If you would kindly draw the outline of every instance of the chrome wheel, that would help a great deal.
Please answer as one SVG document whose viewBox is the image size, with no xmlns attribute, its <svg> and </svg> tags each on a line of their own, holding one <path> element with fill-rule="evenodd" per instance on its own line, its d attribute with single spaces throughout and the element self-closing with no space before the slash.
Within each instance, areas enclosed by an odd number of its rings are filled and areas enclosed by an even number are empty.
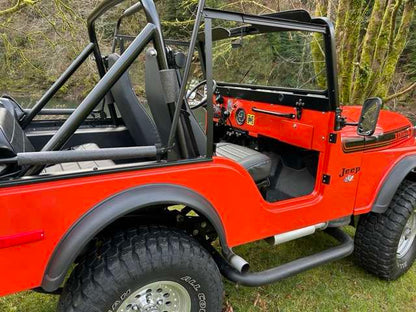
<svg viewBox="0 0 416 312">
<path fill-rule="evenodd" d="M 175 282 L 169 281 L 159 281 L 147 285 L 132 293 L 120 306 L 117 310 L 117 312 L 132 312 L 136 311 L 141 312 L 191 312 L 191 299 L 189 293 L 183 286 Z"/>
<path fill-rule="evenodd" d="M 404 257 L 407 254 L 411 247 L 416 237 L 416 210 L 414 210 L 410 216 L 403 230 L 398 246 L 397 253 L 397 257 L 400 259 Z"/>
</svg>

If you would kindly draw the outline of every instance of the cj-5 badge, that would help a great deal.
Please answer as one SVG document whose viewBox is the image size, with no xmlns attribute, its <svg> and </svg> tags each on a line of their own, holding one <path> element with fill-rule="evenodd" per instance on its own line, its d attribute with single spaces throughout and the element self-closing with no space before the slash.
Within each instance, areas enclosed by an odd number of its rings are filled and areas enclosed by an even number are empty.
<svg viewBox="0 0 416 312">
<path fill-rule="evenodd" d="M 359 173 L 361 169 L 360 167 L 356 167 L 354 168 L 342 168 L 342 169 L 339 175 L 340 178 L 344 178 L 344 182 L 347 183 L 349 183 L 353 181 L 355 177 L 355 175 Z"/>
</svg>

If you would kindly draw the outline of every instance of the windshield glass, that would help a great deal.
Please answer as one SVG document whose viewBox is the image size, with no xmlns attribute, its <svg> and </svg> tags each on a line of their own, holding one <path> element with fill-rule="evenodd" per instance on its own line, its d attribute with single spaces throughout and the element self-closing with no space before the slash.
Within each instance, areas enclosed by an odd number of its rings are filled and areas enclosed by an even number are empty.
<svg viewBox="0 0 416 312">
<path fill-rule="evenodd" d="M 278 31 L 225 39 L 213 42 L 213 67 L 214 79 L 221 82 L 289 88 L 318 90 L 325 90 L 327 86 L 323 38 L 322 34 L 296 31 Z"/>
</svg>

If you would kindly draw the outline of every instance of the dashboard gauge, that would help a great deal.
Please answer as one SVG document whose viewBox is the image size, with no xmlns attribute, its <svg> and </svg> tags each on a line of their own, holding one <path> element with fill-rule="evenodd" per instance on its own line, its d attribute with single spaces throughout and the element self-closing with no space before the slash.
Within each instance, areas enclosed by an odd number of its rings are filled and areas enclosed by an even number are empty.
<svg viewBox="0 0 416 312">
<path fill-rule="evenodd" d="M 245 123 L 246 119 L 246 111 L 245 113 L 244 109 L 241 108 L 237 110 L 235 117 L 236 121 L 238 125 L 243 125 Z"/>
</svg>

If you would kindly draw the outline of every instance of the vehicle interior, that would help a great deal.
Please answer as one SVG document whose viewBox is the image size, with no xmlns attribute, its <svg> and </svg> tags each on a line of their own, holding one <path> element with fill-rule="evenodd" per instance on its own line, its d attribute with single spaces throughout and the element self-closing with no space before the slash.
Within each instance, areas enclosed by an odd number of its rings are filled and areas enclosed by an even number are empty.
<svg viewBox="0 0 416 312">
<path fill-rule="evenodd" d="M 6 95 L 0 98 L 0 173 L 3 183 L 39 178 L 45 178 L 121 169 L 160 166 L 170 162 L 184 162 L 197 159 L 204 160 L 212 155 L 233 160 L 246 169 L 267 201 L 274 202 L 311 194 L 315 188 L 319 161 L 322 150 L 315 147 L 314 129 L 320 123 L 319 114 L 331 110 L 326 78 L 325 53 L 314 57 L 314 49 L 325 49 L 323 41 L 313 32 L 298 31 L 274 26 L 259 26 L 254 23 L 214 20 L 211 33 L 212 55 L 206 56 L 207 32 L 195 35 L 195 47 L 184 52 L 178 46 L 186 46 L 190 43 L 171 40 L 155 40 L 145 46 L 140 40 L 146 29 L 138 36 L 123 35 L 118 32 L 122 18 L 143 9 L 141 3 L 152 4 L 154 1 L 142 1 L 124 12 L 117 24 L 112 52 L 102 58 L 102 79 L 80 105 L 73 109 L 45 109 L 44 105 L 77 67 L 91 53 L 100 53 L 96 46 L 88 46 L 69 69 L 32 109 L 24 109 L 11 97 Z M 140 98 L 134 91 L 128 67 L 134 58 L 129 54 L 141 44 L 140 56 L 144 63 L 145 73 L 144 81 L 145 99 Z M 264 16 L 267 21 L 285 21 L 314 25 L 322 22 L 313 20 L 306 11 L 293 11 Z M 201 69 L 190 79 L 186 61 L 193 58 Z M 91 15 L 96 17 L 106 11 L 107 7 L 100 7 Z M 108 91 L 103 86 L 107 77 L 114 78 L 114 83 L 107 83 Z M 186 91 L 185 100 L 179 101 L 182 89 Z M 157 27 L 160 21 L 153 21 Z M 188 51 L 195 51 L 190 57 Z"/>
</svg>

